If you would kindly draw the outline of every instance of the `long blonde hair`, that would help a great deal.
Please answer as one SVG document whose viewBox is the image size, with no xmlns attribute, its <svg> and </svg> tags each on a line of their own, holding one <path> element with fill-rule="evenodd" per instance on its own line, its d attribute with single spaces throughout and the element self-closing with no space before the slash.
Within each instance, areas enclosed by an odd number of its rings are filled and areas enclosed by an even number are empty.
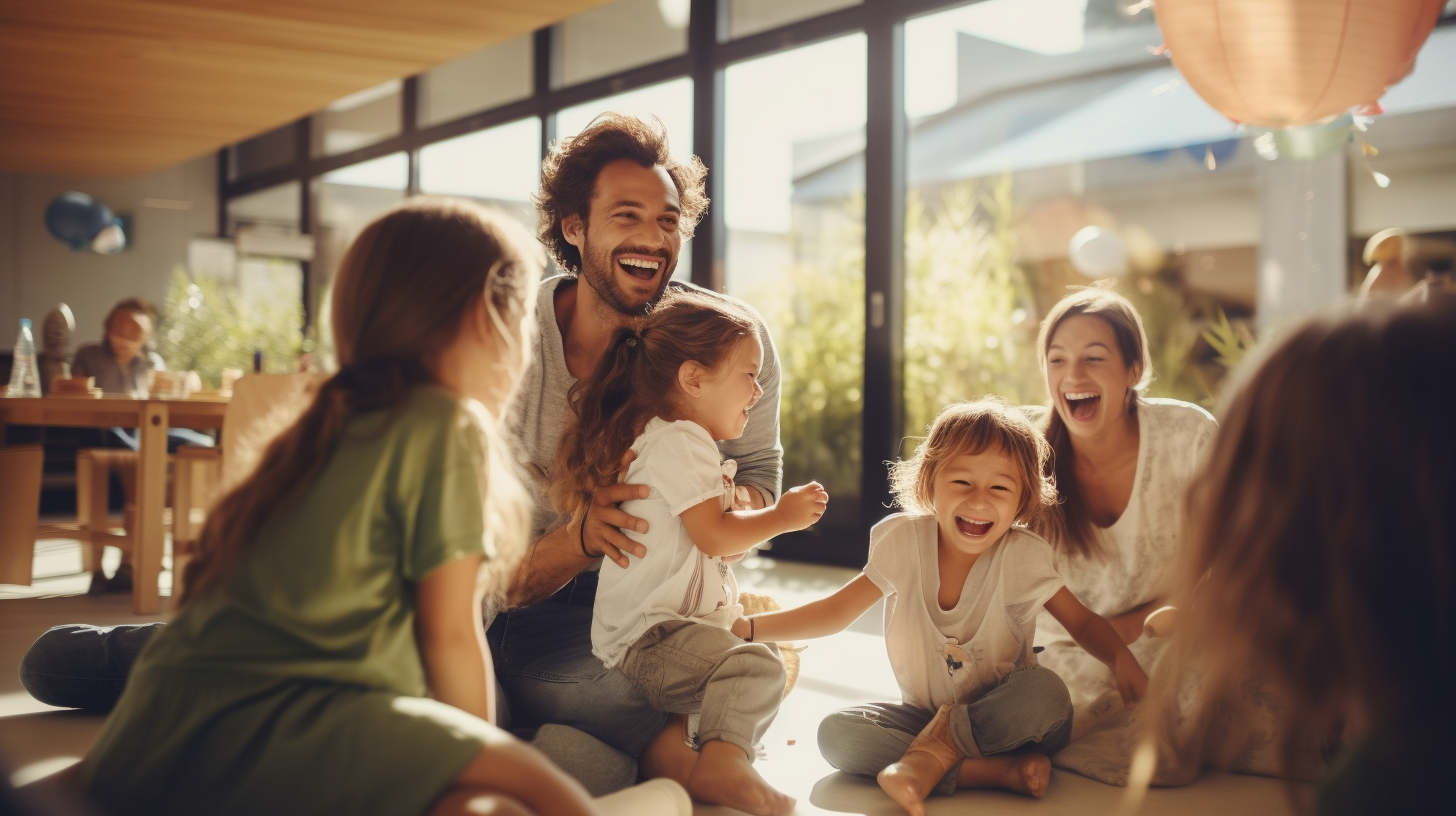
<svg viewBox="0 0 1456 816">
<path fill-rule="evenodd" d="M 321 474 L 353 415 L 399 406 L 414 388 L 436 382 L 428 365 L 456 338 L 467 315 L 483 298 L 503 345 L 514 350 L 513 370 L 501 375 L 517 378 L 529 332 L 522 331 L 535 303 L 531 296 L 541 265 L 524 228 L 473 203 L 451 199 L 411 199 L 368 225 L 351 246 L 340 264 L 332 301 L 332 323 L 340 370 L 322 384 L 304 413 L 268 446 L 255 470 L 211 509 L 200 538 L 199 557 L 188 566 L 183 604 L 220 587 L 244 553 L 267 517 L 291 506 Z M 510 561 L 524 549 L 528 506 L 494 419 L 462 402 L 462 408 L 484 435 L 483 513 L 490 547 Z"/>
<path fill-rule="evenodd" d="M 1053 307 L 1042 322 L 1037 341 L 1039 364 L 1045 374 L 1050 344 L 1057 330 L 1067 319 L 1081 315 L 1093 316 L 1103 321 L 1111 328 L 1124 364 L 1130 367 L 1140 367 L 1141 375 L 1126 397 L 1126 411 L 1136 415 L 1138 397 L 1151 381 L 1153 372 L 1147 338 L 1140 315 L 1127 299 L 1106 289 L 1090 287 L 1066 296 Z M 1056 548 L 1083 557 L 1100 554 L 1099 541 L 1076 479 L 1074 468 L 1075 454 L 1069 432 L 1055 405 L 1055 395 L 1048 395 L 1051 401 L 1041 429 L 1051 448 L 1052 455 L 1047 464 L 1047 473 L 1057 485 L 1057 501 L 1036 519 L 1032 527 Z"/>
<path fill-rule="evenodd" d="M 1239 686 L 1251 671 L 1286 690 L 1282 755 L 1287 772 L 1301 773 L 1300 758 L 1312 743 L 1337 739 L 1344 718 L 1354 712 L 1374 723 L 1400 721 L 1408 755 L 1447 742 L 1456 714 L 1449 687 L 1456 664 L 1456 367 L 1456 300 L 1444 298 L 1411 308 L 1376 304 L 1311 320 L 1289 333 L 1231 385 L 1208 460 L 1187 497 L 1190 551 L 1178 597 L 1186 599 L 1160 709 L 1173 710 L 1183 668 L 1200 668 L 1205 712 L 1240 696 Z"/>
</svg>

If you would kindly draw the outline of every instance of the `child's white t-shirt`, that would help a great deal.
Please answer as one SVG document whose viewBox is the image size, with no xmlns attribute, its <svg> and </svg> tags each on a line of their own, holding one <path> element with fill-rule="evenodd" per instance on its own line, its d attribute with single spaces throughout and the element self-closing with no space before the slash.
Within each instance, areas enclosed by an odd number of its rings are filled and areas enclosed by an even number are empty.
<svg viewBox="0 0 1456 816">
<path fill-rule="evenodd" d="M 696 547 L 679 517 L 682 512 L 708 499 L 719 498 L 725 511 L 731 507 L 735 461 L 722 459 L 717 445 L 705 429 L 692 421 L 668 421 L 653 417 L 631 447 L 637 455 L 622 481 L 649 486 L 649 498 L 622 503 L 622 511 L 646 521 L 650 529 L 645 535 L 627 529 L 626 534 L 646 547 L 646 555 L 640 559 L 629 556 L 630 564 L 625 570 L 607 558 L 602 562 L 591 627 L 593 652 L 609 668 L 618 663 L 628 648 L 653 626 L 672 620 L 696 620 L 726 628 L 742 614 L 733 573 L 720 557 L 709 556 Z"/>
<path fill-rule="evenodd" d="M 1032 650 L 1038 611 L 1065 585 L 1055 569 L 1053 549 L 1044 539 L 1022 528 L 1013 528 L 976 559 L 953 609 L 941 610 L 938 599 L 937 521 L 933 516 L 895 514 L 873 527 L 865 575 L 886 595 L 885 632 L 887 650 L 904 702 L 933 711 L 941 705 L 973 702 L 995 686 L 1016 667 L 1036 661 Z"/>
</svg>

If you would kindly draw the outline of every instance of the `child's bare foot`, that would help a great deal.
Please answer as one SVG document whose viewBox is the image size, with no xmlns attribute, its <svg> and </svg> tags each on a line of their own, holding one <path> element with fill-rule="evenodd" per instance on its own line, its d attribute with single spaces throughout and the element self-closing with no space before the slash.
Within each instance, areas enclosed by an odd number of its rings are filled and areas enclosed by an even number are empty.
<svg viewBox="0 0 1456 816">
<path fill-rule="evenodd" d="M 692 798 L 706 803 L 724 805 L 758 816 L 785 816 L 795 808 L 796 800 L 772 788 L 753 768 L 747 755 L 739 748 L 731 743 L 720 740 L 710 740 L 703 745 L 686 787 Z"/>
<path fill-rule="evenodd" d="M 1001 788 L 1037 798 L 1043 797 L 1047 791 L 1051 770 L 1050 759 L 1045 754 L 1031 753 L 1015 756 L 1002 755 L 977 759 L 966 759 L 962 765 L 958 778 L 958 787 L 970 788 L 977 787 Z"/>
<path fill-rule="evenodd" d="M 921 816 L 925 813 L 924 800 L 954 764 L 964 757 L 955 744 L 950 731 L 950 706 L 942 706 L 932 720 L 909 745 L 902 759 L 881 771 L 877 778 L 880 785 L 893 800 L 913 816 Z"/>
</svg>

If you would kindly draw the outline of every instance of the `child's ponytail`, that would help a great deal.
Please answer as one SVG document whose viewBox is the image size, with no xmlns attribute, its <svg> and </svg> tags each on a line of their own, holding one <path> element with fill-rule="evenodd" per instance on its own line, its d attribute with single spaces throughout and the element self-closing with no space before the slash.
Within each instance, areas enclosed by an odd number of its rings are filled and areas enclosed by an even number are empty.
<svg viewBox="0 0 1456 816">
<path fill-rule="evenodd" d="M 556 510 L 574 515 L 585 505 L 595 487 L 616 481 L 622 471 L 622 459 L 653 416 L 671 417 L 675 412 L 679 369 L 690 360 L 708 368 L 716 368 L 742 338 L 755 334 L 756 323 L 752 315 L 731 301 L 692 289 L 669 293 L 645 316 L 639 329 L 618 329 L 593 373 L 573 386 L 567 398 L 577 419 L 563 437 L 552 474 L 550 497 Z"/>
<path fill-rule="evenodd" d="M 574 384 L 567 398 L 578 420 L 569 427 L 560 445 L 557 469 L 561 476 L 552 481 L 550 495 L 553 506 L 562 512 L 573 513 L 584 504 L 594 487 L 615 480 L 620 469 L 620 460 L 650 416 L 638 416 L 657 406 L 644 400 L 633 400 L 634 380 L 640 379 L 636 371 L 646 354 L 645 344 L 634 330 L 623 328 L 614 333 L 602 358 L 591 376 Z"/>
</svg>

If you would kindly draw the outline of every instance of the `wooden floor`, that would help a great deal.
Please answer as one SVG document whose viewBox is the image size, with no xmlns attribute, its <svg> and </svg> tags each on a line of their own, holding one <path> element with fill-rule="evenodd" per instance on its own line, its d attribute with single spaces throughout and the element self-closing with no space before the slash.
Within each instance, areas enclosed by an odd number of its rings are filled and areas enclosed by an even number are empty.
<svg viewBox="0 0 1456 816">
<path fill-rule="evenodd" d="M 51 625 L 75 622 L 102 624 L 145 622 L 130 613 L 130 595 L 84 596 L 89 577 L 80 573 L 79 547 L 74 542 L 48 541 L 38 544 L 34 587 L 0 586 L 0 754 L 18 784 L 69 764 L 85 752 L 104 720 L 102 716 L 52 708 L 33 700 L 20 686 L 16 670 L 26 648 Z M 861 702 L 899 698 L 882 641 L 882 610 L 878 606 L 844 633 L 812 642 L 804 653 L 800 679 L 764 740 L 767 756 L 758 767 L 770 783 L 798 798 L 797 814 L 842 813 L 893 816 L 901 812 L 871 781 L 847 777 L 832 770 L 817 753 L 816 736 L 819 720 L 836 709 Z M 967 791 L 928 802 L 928 814 L 1071 816 L 1085 814 L 1176 816 L 1289 814 L 1281 782 L 1263 778 L 1223 774 L 1210 775 L 1185 788 L 1151 790 L 1140 801 L 1128 799 L 1125 791 L 1056 769 L 1047 795 L 1042 801 L 994 791 Z M 854 576 L 855 571 L 754 558 L 736 568 L 742 590 L 768 593 L 787 607 L 823 596 Z M 723 808 L 697 806 L 697 816 L 736 813 Z"/>
</svg>

